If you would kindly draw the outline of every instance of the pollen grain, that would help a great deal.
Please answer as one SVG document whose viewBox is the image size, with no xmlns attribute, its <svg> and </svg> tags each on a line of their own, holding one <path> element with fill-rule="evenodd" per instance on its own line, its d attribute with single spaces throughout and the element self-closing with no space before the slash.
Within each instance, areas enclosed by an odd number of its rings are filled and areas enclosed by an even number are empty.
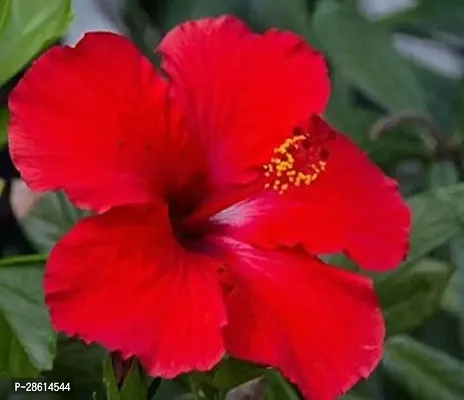
<svg viewBox="0 0 464 400">
<path fill-rule="evenodd" d="M 324 148 L 323 144 L 309 133 L 297 128 L 292 136 L 288 138 L 280 145 L 273 150 L 273 155 L 269 162 L 263 166 L 264 171 L 264 175 L 266 179 L 265 188 L 274 190 L 281 194 L 285 193 L 291 186 L 298 187 L 312 184 L 327 167 L 328 150 Z"/>
</svg>

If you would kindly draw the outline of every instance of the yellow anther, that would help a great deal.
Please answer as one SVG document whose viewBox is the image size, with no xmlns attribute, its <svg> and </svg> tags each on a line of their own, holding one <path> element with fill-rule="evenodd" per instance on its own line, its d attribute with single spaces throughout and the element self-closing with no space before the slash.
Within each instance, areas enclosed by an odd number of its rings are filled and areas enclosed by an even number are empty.
<svg viewBox="0 0 464 400">
<path fill-rule="evenodd" d="M 278 146 L 273 149 L 274 156 L 269 163 L 263 166 L 264 170 L 264 175 L 266 179 L 265 188 L 271 188 L 281 194 L 288 190 L 290 186 L 310 185 L 313 181 L 317 179 L 321 172 L 326 169 L 327 162 L 321 159 L 323 156 L 324 160 L 328 156 L 327 152 L 318 141 L 317 138 L 313 138 L 309 133 L 304 132 L 304 134 L 292 136 L 288 138 Z M 323 151 L 326 153 L 324 156 Z"/>
</svg>

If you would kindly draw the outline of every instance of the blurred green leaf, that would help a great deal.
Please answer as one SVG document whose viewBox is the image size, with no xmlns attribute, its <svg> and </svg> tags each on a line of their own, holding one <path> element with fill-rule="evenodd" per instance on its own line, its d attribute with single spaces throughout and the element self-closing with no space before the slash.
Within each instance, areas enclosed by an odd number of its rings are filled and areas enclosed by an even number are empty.
<svg viewBox="0 0 464 400">
<path fill-rule="evenodd" d="M 443 307 L 449 312 L 458 318 L 460 326 L 460 336 L 462 345 L 464 349 L 464 234 L 462 233 L 451 238 L 448 244 L 449 257 L 455 269 L 453 276 L 445 294 L 443 301 Z M 459 181 L 459 172 L 453 162 L 446 160 L 441 160 L 432 165 L 430 173 L 430 183 L 432 187 L 438 187 L 455 183 Z"/>
<path fill-rule="evenodd" d="M 71 19 L 71 5 L 70 0 L 0 0 L 0 87 L 13 76 L 41 51 L 64 34 Z"/>
<path fill-rule="evenodd" d="M 140 367 L 136 361 L 133 361 L 120 389 L 118 387 L 110 356 L 108 356 L 104 362 L 103 371 L 103 378 L 107 396 L 106 400 L 146 400 L 147 398 L 145 383 L 140 371 Z"/>
<path fill-rule="evenodd" d="M 79 340 L 60 335 L 58 339 L 57 353 L 52 370 L 44 375 L 48 381 L 61 381 L 70 382 L 73 389 L 73 395 L 77 392 L 88 395 L 101 389 L 102 385 L 103 364 L 106 354 L 104 350 L 95 344 L 87 345 L 83 342 Z"/>
<path fill-rule="evenodd" d="M 455 79 L 447 77 L 427 68 L 422 64 L 411 60 L 409 64 L 422 87 L 426 88 L 425 93 L 425 101 L 429 112 L 435 121 L 442 129 L 445 134 L 453 134 L 452 129 L 455 129 L 455 119 L 462 114 L 456 108 L 456 104 L 459 99 L 459 94 L 460 90 Z"/>
<path fill-rule="evenodd" d="M 43 275 L 42 268 L 34 265 L 28 266 L 22 266 L 0 267 L 0 274 L 0 373 L 9 377 L 27 377 L 38 376 L 40 371 L 51 370 L 56 350 L 56 338 L 51 328 L 47 311 L 44 306 L 41 284 Z"/>
<path fill-rule="evenodd" d="M 28 214 L 20 223 L 25 234 L 38 251 L 48 253 L 57 241 L 74 226 L 77 221 L 84 216 L 89 215 L 89 213 L 81 210 L 76 209 L 62 192 L 46 193 L 37 203 Z"/>
<path fill-rule="evenodd" d="M 341 400 L 369 400 L 369 399 L 363 396 L 358 394 L 353 394 L 349 393 L 341 397 Z M 377 398 L 376 400 L 378 400 Z"/>
<path fill-rule="evenodd" d="M 455 269 L 453 276 L 445 294 L 443 301 L 443 305 L 446 310 L 458 318 L 460 325 L 460 332 L 461 342 L 464 347 L 464 235 L 462 233 L 451 238 L 448 244 L 449 257 Z M 453 184 L 459 181 L 459 172 L 454 163 L 449 160 L 441 160 L 436 162 L 431 166 L 430 177 L 430 183 L 431 187 L 440 187 Z"/>
<path fill-rule="evenodd" d="M 442 295 L 448 284 L 453 271 L 452 267 L 448 264 L 441 261 L 430 259 L 423 259 L 405 269 L 400 270 L 387 278 L 382 280 L 376 284 L 376 291 L 379 297 L 383 312 L 386 322 L 388 335 L 394 335 L 412 330 L 423 322 L 424 319 L 428 317 L 440 307 L 440 302 Z"/>
<path fill-rule="evenodd" d="M 410 248 L 407 263 L 412 263 L 447 241 L 459 232 L 463 230 L 464 224 L 462 219 L 464 208 L 464 183 L 453 185 L 428 191 L 411 197 L 408 202 L 412 212 L 412 229 L 410 243 Z"/>
<path fill-rule="evenodd" d="M 164 400 L 169 399 L 182 400 L 180 399 L 187 400 L 191 398 L 182 396 L 189 392 L 183 387 L 173 380 L 162 380 L 161 384 L 156 391 L 155 396 L 150 400 Z"/>
<path fill-rule="evenodd" d="M 374 113 L 356 104 L 353 97 L 352 89 L 339 68 L 333 68 L 331 74 L 331 94 L 328 106 L 325 113 L 325 118 L 338 129 L 348 134 L 359 144 L 363 142 L 367 136 L 369 130 L 379 116 Z"/>
<path fill-rule="evenodd" d="M 271 1 L 265 0 L 252 0 L 251 4 L 253 8 L 254 14 L 259 24 L 264 26 L 267 30 L 271 27 L 288 30 L 291 30 L 300 35 L 306 37 L 309 31 L 310 25 L 310 10 L 307 0 L 275 0 Z"/>
<path fill-rule="evenodd" d="M 455 120 L 453 122 L 453 128 L 457 131 L 455 132 L 461 140 L 461 142 L 464 141 L 464 76 L 455 86 L 457 91 L 455 104 L 454 111 Z"/>
<path fill-rule="evenodd" d="M 438 188 L 453 185 L 459 182 L 459 172 L 453 162 L 449 160 L 440 160 L 432 164 L 430 171 L 430 188 Z"/>
<path fill-rule="evenodd" d="M 390 34 L 374 23 L 361 16 L 356 7 L 356 2 L 350 1 L 327 0 L 319 2 L 313 17 L 313 29 L 330 59 L 350 83 L 358 87 L 373 100 L 381 104 L 391 111 L 401 111 L 410 110 L 426 113 L 424 93 L 408 63 L 393 47 L 392 38 Z"/>
<path fill-rule="evenodd" d="M 264 374 L 266 381 L 266 400 L 300 400 L 299 396 L 288 382 L 284 379 L 280 373 L 275 370 L 271 369 L 267 369 Z"/>
<path fill-rule="evenodd" d="M 387 342 L 386 349 L 383 360 L 383 365 L 390 376 L 407 390 L 416 398 L 422 400 L 436 400 L 440 399 L 453 400 L 462 400 L 464 397 L 464 364 L 450 356 L 406 336 L 398 336 L 392 338 Z"/>
<path fill-rule="evenodd" d="M 414 27 L 429 31 L 435 30 L 453 34 L 464 39 L 464 2 L 461 0 L 443 0 L 439 1 L 433 0 L 419 0 L 413 7 L 404 11 L 388 15 L 380 20 L 382 23 L 390 27 L 395 28 Z"/>
<path fill-rule="evenodd" d="M 382 375 L 379 368 L 377 368 L 365 379 L 360 379 L 345 395 L 341 397 L 341 400 L 367 400 L 371 399 L 380 400 L 385 400 L 385 398 L 382 390 L 383 388 Z"/>
<path fill-rule="evenodd" d="M 0 377 L 0 399 L 4 399 L 8 400 L 8 397 L 11 391 L 11 382 L 9 379 Z"/>
<path fill-rule="evenodd" d="M 373 125 L 380 116 L 375 113 L 356 104 L 352 91 L 346 80 L 338 69 L 334 68 L 332 72 L 332 92 L 327 110 L 325 116 L 330 123 L 336 128 L 349 136 L 353 140 L 364 150 L 365 150 L 374 161 L 382 165 L 397 164 L 399 160 L 416 156 L 422 156 L 424 152 L 423 148 L 416 135 L 409 134 L 403 130 L 400 131 L 396 130 L 387 133 L 376 140 L 371 139 L 368 134 Z"/>
<path fill-rule="evenodd" d="M 265 369 L 246 362 L 228 357 L 222 360 L 211 372 L 207 373 L 209 379 L 207 383 L 219 389 L 231 389 L 241 384 L 256 378 L 260 376 L 264 373 Z"/>
<path fill-rule="evenodd" d="M 226 1 L 208 0 L 171 0 L 158 2 L 146 1 L 146 7 L 156 26 L 158 28 L 165 33 L 178 24 L 186 20 L 212 16 L 218 16 L 222 14 L 234 14 L 246 20 L 250 11 L 250 6 L 248 0 L 230 0 Z M 131 6 L 132 1 L 128 2 Z"/>
<path fill-rule="evenodd" d="M 464 345 L 464 235 L 459 235 L 450 242 L 450 256 L 452 264 L 454 265 L 456 270 L 452 277 L 450 284 L 445 294 L 445 298 L 443 300 L 443 306 L 445 310 L 453 315 L 462 319 L 463 327 L 462 331 L 463 347 Z"/>
<path fill-rule="evenodd" d="M 454 316 L 458 318 L 460 330 L 459 335 L 462 349 L 464 349 L 464 235 L 462 234 L 455 238 L 454 237 L 450 243 L 450 258 L 456 270 L 451 280 L 451 282 L 445 295 L 444 303 L 446 306 L 446 299 L 448 304 L 447 311 L 451 312 Z"/>
<path fill-rule="evenodd" d="M 0 146 L 3 146 L 7 141 L 7 128 L 9 113 L 8 115 L 8 110 L 5 108 L 0 108 Z"/>
</svg>

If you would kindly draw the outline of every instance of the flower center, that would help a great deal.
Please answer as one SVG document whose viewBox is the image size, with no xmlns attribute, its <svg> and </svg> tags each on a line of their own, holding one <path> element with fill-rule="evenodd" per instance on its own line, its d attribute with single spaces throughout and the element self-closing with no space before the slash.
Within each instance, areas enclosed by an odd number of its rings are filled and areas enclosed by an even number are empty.
<svg viewBox="0 0 464 400">
<path fill-rule="evenodd" d="M 292 186 L 311 185 L 327 167 L 327 161 L 329 157 L 329 152 L 325 145 L 328 140 L 334 139 L 334 132 L 319 125 L 323 121 L 316 117 L 312 117 L 306 130 L 300 127 L 294 129 L 291 137 L 287 138 L 284 142 L 273 150 L 274 155 L 270 160 L 270 162 L 264 165 L 264 175 L 266 179 L 265 188 L 270 188 L 282 194 Z"/>
</svg>

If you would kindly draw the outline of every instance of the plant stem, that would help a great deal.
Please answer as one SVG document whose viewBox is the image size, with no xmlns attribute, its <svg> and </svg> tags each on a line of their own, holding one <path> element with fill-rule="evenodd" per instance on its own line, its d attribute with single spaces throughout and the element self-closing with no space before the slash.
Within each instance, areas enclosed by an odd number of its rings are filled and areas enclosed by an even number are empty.
<svg viewBox="0 0 464 400">
<path fill-rule="evenodd" d="M 47 254 L 33 254 L 29 255 L 24 255 L 8 257 L 0 259 L 0 267 L 21 266 L 30 266 L 33 264 L 41 263 L 45 262 L 47 258 Z"/>
</svg>

